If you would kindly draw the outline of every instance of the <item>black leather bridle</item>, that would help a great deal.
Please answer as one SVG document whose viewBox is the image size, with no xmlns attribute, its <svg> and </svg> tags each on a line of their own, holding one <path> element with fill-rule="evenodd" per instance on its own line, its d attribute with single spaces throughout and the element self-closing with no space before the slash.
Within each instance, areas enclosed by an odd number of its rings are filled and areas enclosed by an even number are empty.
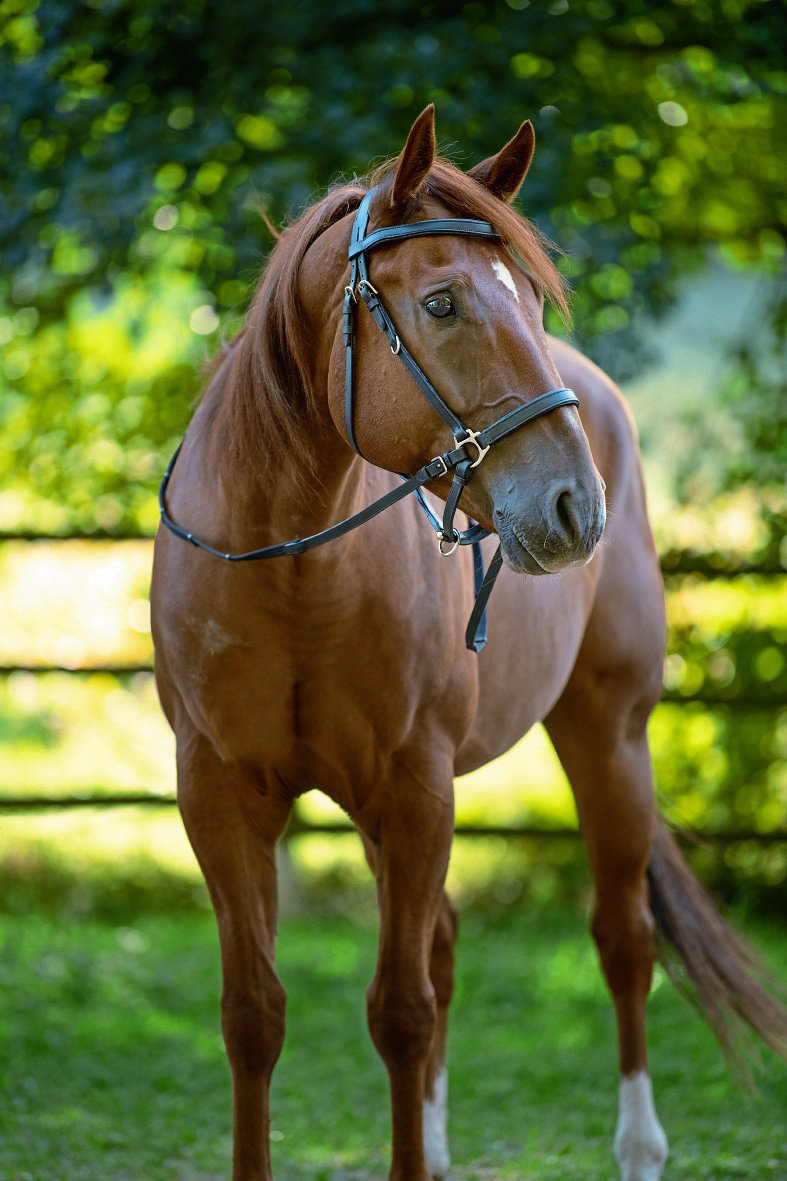
<svg viewBox="0 0 787 1181">
<path fill-rule="evenodd" d="M 353 425 L 353 340 L 356 328 L 355 315 L 359 296 L 365 302 L 377 325 L 387 337 L 392 352 L 399 357 L 430 404 L 451 429 L 456 446 L 431 460 L 410 478 L 402 477 L 404 483 L 351 517 L 317 534 L 240 554 L 223 553 L 182 529 L 166 514 L 165 493 L 182 445 L 177 449 L 164 474 L 159 491 L 159 504 L 162 523 L 175 535 L 209 553 L 228 561 L 241 562 L 296 555 L 327 543 L 360 526 L 414 491 L 437 536 L 441 555 L 448 556 L 460 545 L 472 544 L 476 599 L 465 634 L 467 648 L 479 652 L 486 642 L 486 604 L 503 560 L 499 545 L 485 575 L 479 542 L 490 533 L 477 523 L 460 533 L 453 523 L 461 493 L 491 446 L 532 420 L 562 406 L 579 405 L 579 400 L 571 389 L 563 388 L 548 391 L 505 415 L 479 432 L 465 427 L 439 394 L 401 340 L 376 288 L 369 282 L 366 255 L 375 246 L 427 235 L 466 235 L 501 242 L 500 236 L 490 223 L 473 219 L 451 218 L 429 220 L 382 228 L 367 234 L 370 203 L 376 188 L 366 193 L 355 216 L 349 251 L 351 274 L 343 306 L 343 332 L 346 349 L 345 424 L 348 442 L 360 456 Z M 424 485 L 452 471 L 453 480 L 441 522 L 422 493 Z"/>
</svg>

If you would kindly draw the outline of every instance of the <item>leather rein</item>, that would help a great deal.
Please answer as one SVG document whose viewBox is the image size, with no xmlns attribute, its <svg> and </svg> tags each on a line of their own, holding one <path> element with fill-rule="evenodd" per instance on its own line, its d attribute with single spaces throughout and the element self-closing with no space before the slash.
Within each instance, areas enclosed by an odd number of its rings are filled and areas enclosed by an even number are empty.
<svg viewBox="0 0 787 1181">
<path fill-rule="evenodd" d="M 162 523 L 176 536 L 217 557 L 233 562 L 254 561 L 301 554 L 347 534 L 414 491 L 436 534 L 441 555 L 448 556 L 460 545 L 472 545 L 476 599 L 465 633 L 466 647 L 478 653 L 486 643 L 486 604 L 503 561 L 499 545 L 486 573 L 479 543 L 490 532 L 476 523 L 462 533 L 452 524 L 461 494 L 491 446 L 532 420 L 561 406 L 580 405 L 574 392 L 564 387 L 546 392 L 478 432 L 466 428 L 442 398 L 400 339 L 376 289 L 368 279 L 367 252 L 379 245 L 427 235 L 462 235 L 479 237 L 501 243 L 500 236 L 490 223 L 473 219 L 450 218 L 430 220 L 382 228 L 367 235 L 370 203 L 376 189 L 368 191 L 356 212 L 349 250 L 351 274 L 343 305 L 343 335 L 346 348 L 345 423 L 348 442 L 362 456 L 355 437 L 353 422 L 353 339 L 356 331 L 355 316 L 359 295 L 388 340 L 392 352 L 399 357 L 428 401 L 452 431 L 456 446 L 431 460 L 395 489 L 352 516 L 316 534 L 240 554 L 221 552 L 178 526 L 167 514 L 165 495 L 182 443 L 177 449 L 164 474 L 159 490 L 159 505 Z M 423 495 L 422 486 L 452 471 L 453 479 L 441 522 Z"/>
</svg>

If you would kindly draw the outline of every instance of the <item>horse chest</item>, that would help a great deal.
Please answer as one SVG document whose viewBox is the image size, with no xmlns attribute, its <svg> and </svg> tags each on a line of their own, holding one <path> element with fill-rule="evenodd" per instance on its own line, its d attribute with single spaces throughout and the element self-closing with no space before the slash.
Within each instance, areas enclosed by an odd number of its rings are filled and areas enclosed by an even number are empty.
<svg viewBox="0 0 787 1181">
<path fill-rule="evenodd" d="M 347 783 L 372 783 L 395 753 L 407 748 L 428 727 L 455 729 L 457 745 L 468 726 L 474 705 L 474 681 L 445 660 L 421 660 L 422 650 L 415 648 L 405 658 L 392 637 L 374 639 L 359 633 L 342 643 L 312 644 L 302 632 L 298 646 L 273 640 L 262 644 L 228 643 L 228 630 L 214 622 L 201 628 L 203 642 L 199 659 L 193 662 L 181 691 L 225 761 L 266 769 L 296 794 L 317 787 L 341 801 L 348 795 Z"/>
</svg>

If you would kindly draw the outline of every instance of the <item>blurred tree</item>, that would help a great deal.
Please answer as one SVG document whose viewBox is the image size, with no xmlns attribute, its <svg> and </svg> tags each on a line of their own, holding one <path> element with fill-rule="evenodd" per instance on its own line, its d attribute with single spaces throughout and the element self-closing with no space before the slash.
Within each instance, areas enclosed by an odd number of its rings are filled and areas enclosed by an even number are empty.
<svg viewBox="0 0 787 1181">
<path fill-rule="evenodd" d="M 0 301 L 0 341 L 5 347 L 0 464 L 8 488 L 0 504 L 0 526 L 31 517 L 42 528 L 146 526 L 160 456 L 187 418 L 188 341 L 216 331 L 219 315 L 243 307 L 269 241 L 258 207 L 265 203 L 277 219 L 295 213 L 338 173 L 361 172 L 379 152 L 396 153 L 414 116 L 429 100 L 437 103 L 439 136 L 465 167 L 502 145 L 525 116 L 533 117 L 540 146 L 522 198 L 527 212 L 569 252 L 562 264 L 573 281 L 578 340 L 619 378 L 642 364 L 633 317 L 668 305 L 676 277 L 704 261 L 710 244 L 730 263 L 777 271 L 784 261 L 787 95 L 785 0 L 479 0 L 459 8 L 446 0 L 392 0 L 383 11 L 369 0 L 306 1 L 288 7 L 269 0 L 236 0 L 222 7 L 189 0 L 0 0 Z"/>
</svg>

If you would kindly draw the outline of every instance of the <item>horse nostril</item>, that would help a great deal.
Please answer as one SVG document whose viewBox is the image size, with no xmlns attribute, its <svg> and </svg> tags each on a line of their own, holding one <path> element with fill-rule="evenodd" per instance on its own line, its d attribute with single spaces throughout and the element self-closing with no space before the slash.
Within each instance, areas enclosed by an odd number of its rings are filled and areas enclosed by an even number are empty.
<svg viewBox="0 0 787 1181">
<path fill-rule="evenodd" d="M 582 538 L 582 507 L 579 502 L 582 498 L 577 496 L 575 488 L 563 482 L 555 482 L 551 490 L 552 496 L 546 507 L 545 518 L 548 528 L 548 532 L 553 538 L 553 546 L 566 546 L 573 548 Z"/>
<path fill-rule="evenodd" d="M 574 510 L 575 506 L 572 502 L 573 492 L 566 490 L 558 494 L 555 504 L 555 514 L 558 522 L 562 529 L 563 533 L 569 537 L 579 533 Z"/>
<path fill-rule="evenodd" d="M 569 483 L 559 483 L 553 490 L 553 499 L 547 514 L 547 519 L 554 537 L 571 549 L 593 548 L 598 540 L 603 523 L 603 516 L 600 522 L 594 498 L 582 487 L 578 488 Z"/>
</svg>

